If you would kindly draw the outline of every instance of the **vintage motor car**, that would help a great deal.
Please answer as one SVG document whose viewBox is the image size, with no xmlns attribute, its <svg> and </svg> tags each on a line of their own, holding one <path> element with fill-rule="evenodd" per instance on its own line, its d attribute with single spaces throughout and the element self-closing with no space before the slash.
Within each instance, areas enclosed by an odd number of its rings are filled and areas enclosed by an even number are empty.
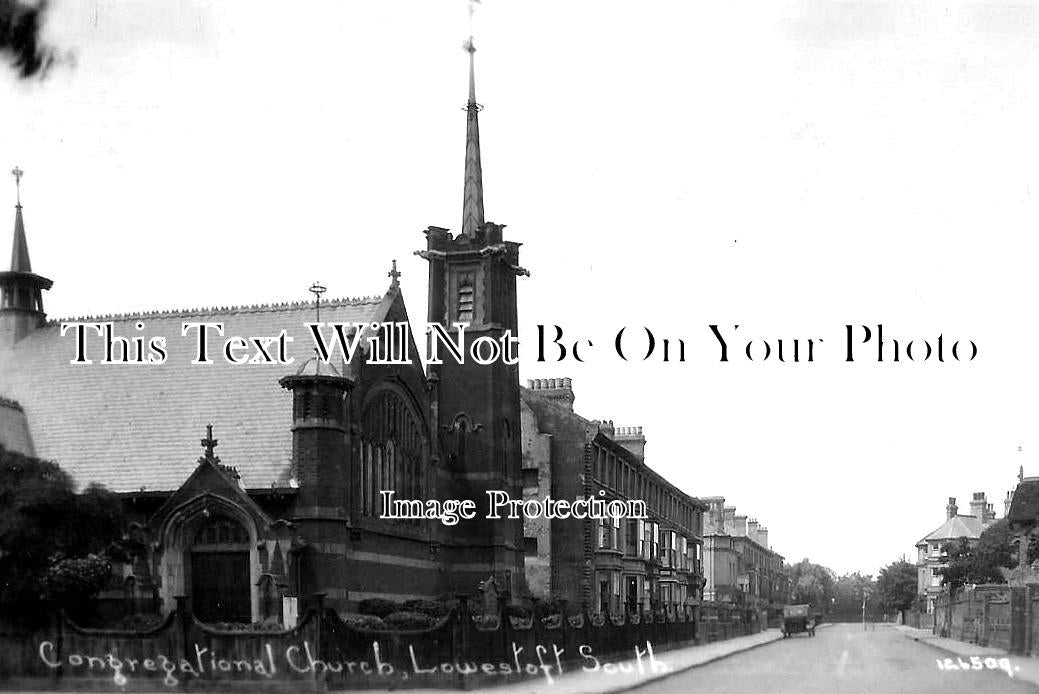
<svg viewBox="0 0 1039 694">
<path fill-rule="evenodd" d="M 783 608 L 782 634 L 785 639 L 794 634 L 807 632 L 809 636 L 814 637 L 816 620 L 814 616 L 810 614 L 810 606 L 806 604 L 799 605 L 788 605 Z"/>
</svg>

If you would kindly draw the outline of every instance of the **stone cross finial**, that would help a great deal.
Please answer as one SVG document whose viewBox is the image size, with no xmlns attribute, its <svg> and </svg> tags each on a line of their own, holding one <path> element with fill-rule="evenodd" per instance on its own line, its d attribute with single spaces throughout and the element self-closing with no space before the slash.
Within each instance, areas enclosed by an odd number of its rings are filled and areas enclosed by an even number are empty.
<svg viewBox="0 0 1039 694">
<path fill-rule="evenodd" d="M 208 423 L 206 429 L 207 433 L 206 438 L 200 440 L 200 442 L 205 451 L 204 455 L 200 457 L 199 462 L 209 461 L 215 463 L 219 463 L 220 459 L 214 453 L 214 449 L 218 444 L 218 440 L 213 438 L 213 425 Z"/>
<path fill-rule="evenodd" d="M 15 179 L 16 183 L 16 204 L 20 207 L 20 180 L 24 173 L 21 169 L 16 166 L 11 172 Z"/>
<path fill-rule="evenodd" d="M 399 285 L 399 279 L 403 274 L 397 270 L 397 263 L 396 259 L 392 260 L 392 264 L 391 271 L 387 274 L 391 279 L 391 286 L 395 287 Z"/>
</svg>

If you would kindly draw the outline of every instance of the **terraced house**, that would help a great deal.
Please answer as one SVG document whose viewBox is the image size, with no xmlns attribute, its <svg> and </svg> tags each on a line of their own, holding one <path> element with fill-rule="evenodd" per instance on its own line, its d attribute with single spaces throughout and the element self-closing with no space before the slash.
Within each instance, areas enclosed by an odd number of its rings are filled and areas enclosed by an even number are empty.
<svg viewBox="0 0 1039 694">
<path fill-rule="evenodd" d="M 750 519 L 745 515 L 737 515 L 735 507 L 725 505 L 725 497 L 713 496 L 704 498 L 709 507 L 705 532 L 705 599 L 720 602 L 762 606 L 785 601 L 787 597 L 783 569 L 783 556 L 771 549 L 767 528 L 755 519 Z"/>
<path fill-rule="evenodd" d="M 663 609 L 673 611 L 698 605 L 703 591 L 703 514 L 706 504 L 676 487 L 648 466 L 645 457 L 646 440 L 640 427 L 615 427 L 611 421 L 588 420 L 573 412 L 574 392 L 570 378 L 531 380 L 522 391 L 523 489 L 525 498 L 568 498 L 593 496 L 606 499 L 645 500 L 648 518 L 578 519 L 525 519 L 524 524 L 527 582 L 534 596 L 562 598 L 589 611 L 617 614 Z"/>
</svg>

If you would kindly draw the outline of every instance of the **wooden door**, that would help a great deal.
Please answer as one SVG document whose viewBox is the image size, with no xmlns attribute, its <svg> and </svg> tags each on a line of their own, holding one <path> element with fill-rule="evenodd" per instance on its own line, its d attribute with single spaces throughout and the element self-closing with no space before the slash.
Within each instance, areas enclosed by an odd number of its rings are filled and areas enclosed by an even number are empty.
<svg viewBox="0 0 1039 694">
<path fill-rule="evenodd" d="M 192 554 L 192 606 L 196 617 L 203 622 L 251 622 L 251 599 L 248 551 L 197 551 Z"/>
</svg>

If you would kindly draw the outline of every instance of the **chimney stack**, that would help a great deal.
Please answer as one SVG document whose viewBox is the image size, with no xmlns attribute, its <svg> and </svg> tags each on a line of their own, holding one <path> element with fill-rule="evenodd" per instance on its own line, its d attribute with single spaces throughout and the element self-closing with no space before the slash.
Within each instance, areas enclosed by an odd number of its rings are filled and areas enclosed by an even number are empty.
<svg viewBox="0 0 1039 694">
<path fill-rule="evenodd" d="M 704 534 L 724 533 L 724 497 L 718 496 L 713 497 L 701 497 L 701 500 L 708 504 L 708 509 L 704 516 Z"/>
<path fill-rule="evenodd" d="M 644 459 L 646 440 L 643 434 L 643 429 L 640 425 L 636 427 L 630 426 L 628 427 L 617 427 L 615 430 L 614 440 L 622 446 L 640 458 Z"/>
<path fill-rule="evenodd" d="M 528 379 L 527 388 L 546 399 L 557 403 L 572 412 L 575 397 L 573 391 L 571 378 L 566 377 L 562 378 L 542 379 Z"/>
<path fill-rule="evenodd" d="M 747 522 L 747 536 L 752 540 L 760 544 L 759 539 L 758 529 L 759 525 L 756 519 L 750 518 Z"/>
<path fill-rule="evenodd" d="M 958 514 L 958 509 L 955 497 L 949 497 L 948 501 L 947 510 L 947 519 L 950 519 L 954 517 Z"/>
<path fill-rule="evenodd" d="M 723 523 L 724 525 L 723 530 L 724 534 L 731 535 L 735 534 L 735 507 L 725 506 L 723 509 Z"/>
<path fill-rule="evenodd" d="M 734 530 L 733 535 L 747 537 L 747 515 L 736 515 L 734 518 Z"/>
<path fill-rule="evenodd" d="M 985 492 L 974 492 L 970 503 L 971 513 L 970 515 L 976 518 L 980 521 L 985 522 L 987 503 Z"/>
</svg>

